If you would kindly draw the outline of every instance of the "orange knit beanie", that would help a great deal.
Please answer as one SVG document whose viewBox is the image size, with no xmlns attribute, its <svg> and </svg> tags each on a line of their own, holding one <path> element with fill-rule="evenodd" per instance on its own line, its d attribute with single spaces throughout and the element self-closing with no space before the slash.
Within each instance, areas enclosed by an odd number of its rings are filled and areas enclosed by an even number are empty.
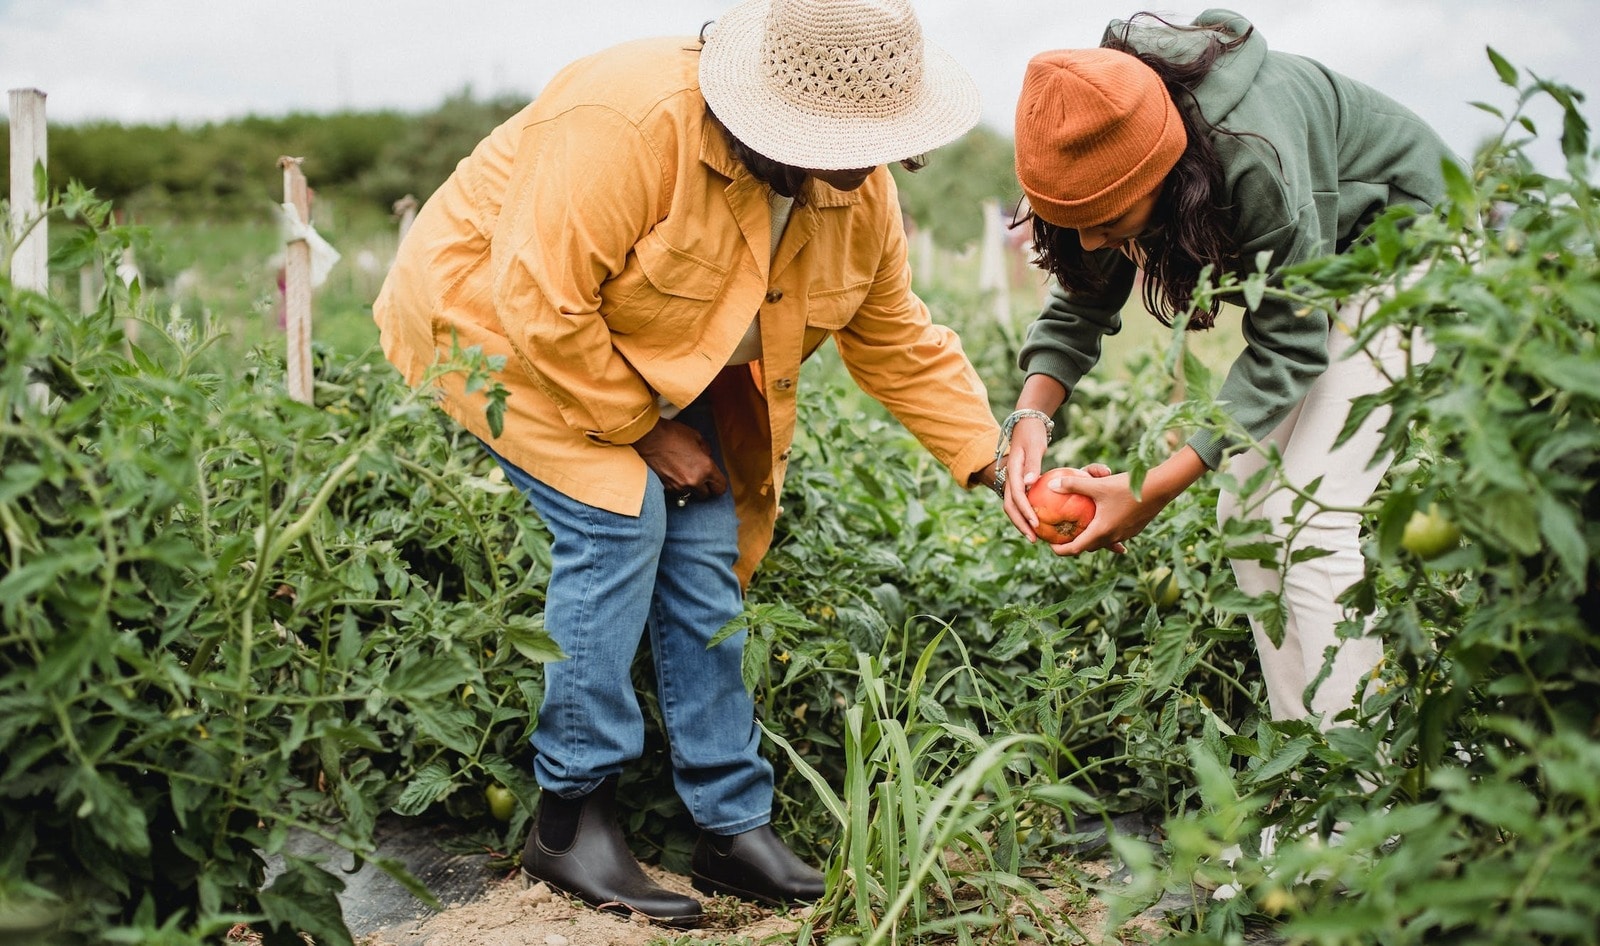
<svg viewBox="0 0 1600 946">
<path fill-rule="evenodd" d="M 1180 116 L 1162 81 L 1153 70 L 1131 55 L 1111 49 L 1052 50 L 1033 57 L 1027 67 L 1015 119 L 1016 171 L 1034 212 L 1048 223 L 1072 229 L 1088 228 L 1116 218 L 1162 182 L 1184 151 L 1187 140 Z"/>
</svg>

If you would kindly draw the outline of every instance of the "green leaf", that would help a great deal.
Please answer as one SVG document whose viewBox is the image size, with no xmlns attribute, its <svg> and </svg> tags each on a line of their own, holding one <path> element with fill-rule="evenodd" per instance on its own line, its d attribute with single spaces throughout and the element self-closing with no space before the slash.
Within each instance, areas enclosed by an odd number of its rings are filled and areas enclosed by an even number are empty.
<svg viewBox="0 0 1600 946">
<path fill-rule="evenodd" d="M 353 749 L 364 749 L 376 752 L 383 751 L 384 745 L 375 735 L 364 728 L 342 720 L 324 720 L 317 725 L 315 731 L 316 738 L 328 741 L 340 752 L 335 755 L 342 754 L 342 750 Z"/>
<path fill-rule="evenodd" d="M 1301 736 L 1290 741 L 1276 754 L 1258 768 L 1250 770 L 1248 774 L 1248 782 L 1253 785 L 1261 785 L 1296 769 L 1308 754 L 1311 747 L 1311 737 Z"/>
<path fill-rule="evenodd" d="M 1538 512 L 1531 497 L 1526 494 L 1497 489 L 1484 497 L 1483 502 L 1476 510 L 1476 514 L 1482 518 L 1484 535 L 1495 537 L 1499 544 L 1522 555 L 1533 555 L 1542 547 Z"/>
<path fill-rule="evenodd" d="M 424 883 L 410 872 L 402 860 L 391 857 L 377 857 L 369 859 L 369 863 L 383 871 L 396 881 L 420 901 L 434 910 L 444 910 L 444 906 Z"/>
<path fill-rule="evenodd" d="M 1241 288 L 1246 308 L 1252 311 L 1258 310 L 1264 297 L 1267 284 L 1265 276 L 1259 273 L 1250 275 L 1244 282 Z"/>
<path fill-rule="evenodd" d="M 1072 785 L 1060 782 L 1053 782 L 1033 786 L 1027 789 L 1027 796 L 1068 813 L 1075 810 L 1094 811 L 1100 807 L 1100 803 L 1089 793 Z"/>
<path fill-rule="evenodd" d="M 474 715 L 470 710 L 451 701 L 435 701 L 413 702 L 409 704 L 410 715 L 417 728 L 440 745 L 458 747 L 471 745 L 474 740 Z"/>
<path fill-rule="evenodd" d="M 1548 494 L 1540 494 L 1538 500 L 1540 530 L 1548 547 L 1555 555 L 1575 588 L 1583 588 L 1591 555 L 1583 531 L 1583 517 L 1579 507 L 1560 502 Z"/>
<path fill-rule="evenodd" d="M 1158 692 L 1173 684 L 1182 672 L 1192 635 L 1192 627 L 1186 622 L 1170 622 L 1159 627 L 1151 647 L 1151 672 L 1150 687 Z"/>
<path fill-rule="evenodd" d="M 1445 182 L 1447 196 L 1455 204 L 1464 208 L 1475 206 L 1477 202 L 1477 192 L 1467 174 L 1456 162 L 1446 159 L 1440 163 Z"/>
<path fill-rule="evenodd" d="M 503 622 L 501 635 L 503 640 L 511 644 L 516 651 L 529 661 L 540 663 L 563 660 L 567 657 L 544 628 L 543 614 L 532 616 L 513 615 Z"/>
<path fill-rule="evenodd" d="M 79 766 L 68 778 L 57 795 L 63 800 L 77 799 L 75 816 L 82 821 L 111 848 L 140 856 L 149 855 L 151 848 L 147 817 L 126 787 L 119 781 L 106 777 L 91 767 Z"/>
<path fill-rule="evenodd" d="M 45 588 L 62 584 L 64 575 L 85 573 L 96 569 L 103 557 L 97 549 L 78 542 L 59 551 L 49 552 L 38 555 L 0 580 L 0 600 L 19 600 L 33 596 Z"/>
<path fill-rule="evenodd" d="M 1507 782 L 1471 781 L 1461 769 L 1444 769 L 1435 773 L 1432 779 L 1433 786 L 1441 791 L 1443 803 L 1451 809 L 1474 818 L 1488 825 L 1504 828 L 1516 834 L 1522 834 L 1535 830 L 1534 822 L 1539 808 L 1539 802 L 1526 788 Z"/>
<path fill-rule="evenodd" d="M 0 504 L 5 504 L 36 489 L 43 480 L 43 470 L 38 464 L 23 462 L 11 462 L 0 468 Z"/>
<path fill-rule="evenodd" d="M 271 939 L 289 943 L 300 941 L 300 934 L 305 934 L 323 946 L 354 946 L 351 934 L 344 920 L 338 895 L 346 887 L 342 880 L 300 857 L 285 856 L 285 870 L 258 896 L 262 911 L 273 928 Z"/>
<path fill-rule="evenodd" d="M 442 800 L 457 788 L 451 769 L 440 761 L 433 761 L 419 768 L 404 788 L 394 806 L 394 812 L 406 816 L 420 815 L 432 805 Z"/>
<path fill-rule="evenodd" d="M 771 645 L 767 638 L 757 635 L 751 635 L 746 637 L 741 658 L 741 668 L 742 678 L 747 689 L 754 690 L 766 677 L 769 664 Z"/>
<path fill-rule="evenodd" d="M 489 392 L 485 409 L 485 415 L 492 437 L 498 438 L 502 435 L 504 427 L 504 417 L 506 410 L 509 393 L 507 389 L 497 383 Z"/>
<path fill-rule="evenodd" d="M 469 672 L 456 661 L 439 658 L 423 658 L 411 657 L 400 663 L 381 682 L 383 692 L 392 698 L 409 702 L 420 702 L 452 691 L 470 679 Z"/>
<path fill-rule="evenodd" d="M 1600 368 L 1593 353 L 1580 355 L 1551 355 L 1530 360 L 1529 368 L 1548 381 L 1554 388 L 1572 391 L 1600 401 Z"/>
<path fill-rule="evenodd" d="M 1492 47 L 1486 47 L 1487 54 L 1502 83 L 1515 89 L 1519 81 L 1519 73 L 1511 64 Z"/>
</svg>

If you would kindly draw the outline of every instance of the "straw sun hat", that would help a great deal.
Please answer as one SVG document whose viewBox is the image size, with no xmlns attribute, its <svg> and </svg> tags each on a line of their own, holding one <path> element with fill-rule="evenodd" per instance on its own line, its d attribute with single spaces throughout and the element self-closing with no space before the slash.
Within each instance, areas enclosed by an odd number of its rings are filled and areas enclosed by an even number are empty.
<svg viewBox="0 0 1600 946">
<path fill-rule="evenodd" d="M 741 141 L 768 159 L 806 170 L 836 170 L 866 168 L 917 156 L 955 140 L 975 125 L 981 112 L 975 83 L 947 52 L 923 41 L 920 26 L 908 0 L 749 0 L 725 12 L 713 25 L 700 56 L 699 75 L 703 94 L 718 119 Z"/>
</svg>

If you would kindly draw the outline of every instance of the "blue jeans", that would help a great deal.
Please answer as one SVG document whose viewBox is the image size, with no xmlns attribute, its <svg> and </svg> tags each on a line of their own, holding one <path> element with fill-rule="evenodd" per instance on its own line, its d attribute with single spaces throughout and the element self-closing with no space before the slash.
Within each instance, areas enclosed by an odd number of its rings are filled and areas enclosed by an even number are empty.
<svg viewBox="0 0 1600 946">
<path fill-rule="evenodd" d="M 675 788 L 699 827 L 718 834 L 734 834 L 764 825 L 771 819 L 773 768 L 759 753 L 760 734 L 753 701 L 741 678 L 744 632 L 708 648 L 711 637 L 742 610 L 742 594 L 733 566 L 737 557 L 737 522 L 731 493 L 679 507 L 666 499 L 660 479 L 651 471 L 640 517 L 624 516 L 578 502 L 540 482 L 490 449 L 511 480 L 527 497 L 552 534 L 552 569 L 546 595 L 545 628 L 569 658 L 545 665 L 545 694 L 534 735 L 535 775 L 542 788 L 567 798 L 585 794 L 643 753 L 644 722 L 629 672 L 645 629 L 650 631 L 659 700 L 670 746 Z M 721 463 L 708 405 L 697 402 L 676 418 L 700 431 Z"/>
</svg>

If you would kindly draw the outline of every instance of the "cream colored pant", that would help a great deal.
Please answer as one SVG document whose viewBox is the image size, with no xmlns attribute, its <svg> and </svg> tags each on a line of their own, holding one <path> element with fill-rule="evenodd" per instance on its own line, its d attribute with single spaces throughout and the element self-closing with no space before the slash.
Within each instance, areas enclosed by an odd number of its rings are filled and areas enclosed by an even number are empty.
<svg viewBox="0 0 1600 946">
<path fill-rule="evenodd" d="M 1284 545 L 1283 562 L 1293 550 L 1316 548 L 1332 553 L 1283 568 L 1239 559 L 1230 562 L 1240 589 L 1253 596 L 1278 591 L 1285 616 L 1282 645 L 1274 647 L 1257 618 L 1251 617 L 1272 717 L 1281 720 L 1319 714 L 1326 723 L 1361 697 L 1382 659 L 1383 643 L 1371 636 L 1340 638 L 1336 628 L 1345 615 L 1335 599 L 1363 576 L 1364 562 L 1360 552 L 1360 514 L 1321 508 L 1349 509 L 1366 504 L 1390 464 L 1392 455 L 1374 458 L 1389 411 L 1375 410 L 1352 437 L 1334 448 L 1354 397 L 1383 390 L 1389 385 L 1378 364 L 1394 378 L 1404 374 L 1406 359 L 1397 330 L 1378 337 L 1363 351 L 1354 349 L 1348 328 L 1372 302 L 1352 304 L 1338 313 L 1329 340 L 1330 364 L 1301 401 L 1264 441 L 1280 450 L 1283 470 L 1249 498 L 1224 491 L 1219 498 L 1218 520 L 1265 518 Z M 1230 458 L 1226 469 L 1241 486 L 1268 462 L 1262 452 L 1249 451 Z M 1283 486 L 1284 480 L 1305 491 L 1320 476 L 1316 500 L 1294 511 L 1295 494 Z M 1331 658 L 1332 669 L 1312 694 L 1305 692 Z M 1412 357 L 1425 356 L 1420 340 L 1412 345 Z"/>
</svg>

